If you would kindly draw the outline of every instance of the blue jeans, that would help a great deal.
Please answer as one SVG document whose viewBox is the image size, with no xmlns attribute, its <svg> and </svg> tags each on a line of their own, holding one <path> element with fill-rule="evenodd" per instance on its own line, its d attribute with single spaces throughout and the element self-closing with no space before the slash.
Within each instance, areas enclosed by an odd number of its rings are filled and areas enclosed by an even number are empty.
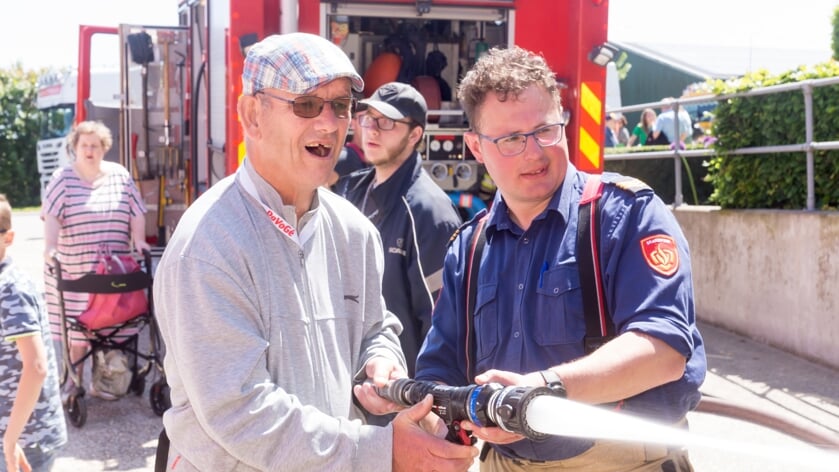
<svg viewBox="0 0 839 472">
<path fill-rule="evenodd" d="M 34 472 L 50 472 L 54 464 L 56 449 L 46 450 L 36 445 L 37 446 L 24 447 L 22 448 L 25 455 Z M 0 461 L 0 472 L 8 472 L 5 465 L 5 460 Z"/>
</svg>

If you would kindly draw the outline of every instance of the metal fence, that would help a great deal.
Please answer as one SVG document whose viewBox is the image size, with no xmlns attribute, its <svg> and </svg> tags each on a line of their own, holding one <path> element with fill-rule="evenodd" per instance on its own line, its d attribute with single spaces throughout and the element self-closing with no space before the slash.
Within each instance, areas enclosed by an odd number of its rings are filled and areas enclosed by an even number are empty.
<svg viewBox="0 0 839 472">
<path fill-rule="evenodd" d="M 805 119 L 805 143 L 742 148 L 725 152 L 729 155 L 743 155 L 802 152 L 806 154 L 807 210 L 815 210 L 814 151 L 839 149 L 839 141 L 831 141 L 817 142 L 813 140 L 813 106 L 812 93 L 814 88 L 839 84 L 839 76 L 822 79 L 810 79 L 793 83 L 757 88 L 748 91 L 728 94 L 692 96 L 674 99 L 670 102 L 675 112 L 674 135 L 679 136 L 678 110 L 685 105 L 718 102 L 732 98 L 756 96 L 801 90 L 804 99 Z M 671 158 L 674 164 L 675 184 L 674 206 L 682 205 L 684 201 L 682 186 L 682 158 L 709 157 L 717 154 L 713 148 L 692 150 L 683 150 L 675 145 L 673 150 L 606 154 L 604 160 L 637 160 Z M 646 108 L 660 108 L 666 101 L 659 101 L 607 109 L 607 113 L 641 111 Z"/>
</svg>

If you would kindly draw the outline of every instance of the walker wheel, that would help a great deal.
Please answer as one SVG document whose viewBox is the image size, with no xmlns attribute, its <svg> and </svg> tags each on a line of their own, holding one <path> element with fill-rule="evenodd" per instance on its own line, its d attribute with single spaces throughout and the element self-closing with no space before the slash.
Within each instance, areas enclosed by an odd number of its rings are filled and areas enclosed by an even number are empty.
<svg viewBox="0 0 839 472">
<path fill-rule="evenodd" d="M 79 395 L 74 392 L 68 399 L 65 409 L 71 424 L 80 429 L 85 424 L 87 417 L 87 411 L 86 402 L 83 395 Z"/>
<path fill-rule="evenodd" d="M 171 407 L 170 390 L 169 386 L 163 382 L 157 382 L 152 385 L 149 394 L 151 407 L 155 414 L 162 416 L 167 409 Z"/>
</svg>

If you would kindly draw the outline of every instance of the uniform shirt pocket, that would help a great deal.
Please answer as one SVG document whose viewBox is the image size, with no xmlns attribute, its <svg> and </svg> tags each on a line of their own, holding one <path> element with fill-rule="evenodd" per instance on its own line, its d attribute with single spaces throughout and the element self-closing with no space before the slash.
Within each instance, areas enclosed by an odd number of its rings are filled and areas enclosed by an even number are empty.
<svg viewBox="0 0 839 472">
<path fill-rule="evenodd" d="M 533 318 L 534 325 L 532 331 L 535 341 L 541 345 L 551 345 L 575 343 L 581 342 L 585 334 L 585 329 L 580 282 L 577 264 L 560 264 L 547 270 L 542 274 L 536 290 L 537 293 Z"/>
<path fill-rule="evenodd" d="M 479 286 L 476 298 L 476 306 L 474 318 L 474 324 L 477 335 L 476 349 L 477 351 L 476 360 L 479 361 L 486 358 L 494 353 L 498 343 L 498 315 L 497 284 L 485 284 Z"/>
</svg>

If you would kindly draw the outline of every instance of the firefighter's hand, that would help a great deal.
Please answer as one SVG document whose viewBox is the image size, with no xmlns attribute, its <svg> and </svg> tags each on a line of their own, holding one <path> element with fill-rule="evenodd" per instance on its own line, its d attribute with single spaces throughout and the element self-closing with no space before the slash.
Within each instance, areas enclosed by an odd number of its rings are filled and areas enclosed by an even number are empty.
<svg viewBox="0 0 839 472">
<path fill-rule="evenodd" d="M 383 387 L 391 380 L 406 377 L 406 374 L 400 365 L 391 359 L 384 357 L 373 357 L 367 363 L 365 367 L 365 372 L 367 376 L 366 381 L 353 387 L 353 391 L 361 406 L 370 413 L 376 415 L 382 415 L 398 411 L 402 408 L 394 403 L 378 395 L 374 387 Z"/>
<path fill-rule="evenodd" d="M 475 377 L 476 384 L 481 385 L 494 382 L 507 386 L 542 386 L 544 383 L 538 375 L 538 373 L 523 375 L 512 372 L 499 370 L 491 369 Z M 470 431 L 477 437 L 487 442 L 498 444 L 507 444 L 519 441 L 526 437 L 519 434 L 507 432 L 499 427 L 480 427 L 468 421 L 462 421 L 460 426 Z"/>
<path fill-rule="evenodd" d="M 477 447 L 455 444 L 444 439 L 439 434 L 445 435 L 445 428 L 428 432 L 428 424 L 429 416 L 437 416 L 431 413 L 432 397 L 429 393 L 422 401 L 399 413 L 392 422 L 393 434 L 393 449 L 392 468 L 393 472 L 412 471 L 467 471 L 472 464 L 478 452 Z"/>
<path fill-rule="evenodd" d="M 471 431 L 474 436 L 486 442 L 497 444 L 510 444 L 525 439 L 525 436 L 519 434 L 508 432 L 499 427 L 479 427 L 468 421 L 465 420 L 461 422 L 461 428 Z"/>
</svg>

